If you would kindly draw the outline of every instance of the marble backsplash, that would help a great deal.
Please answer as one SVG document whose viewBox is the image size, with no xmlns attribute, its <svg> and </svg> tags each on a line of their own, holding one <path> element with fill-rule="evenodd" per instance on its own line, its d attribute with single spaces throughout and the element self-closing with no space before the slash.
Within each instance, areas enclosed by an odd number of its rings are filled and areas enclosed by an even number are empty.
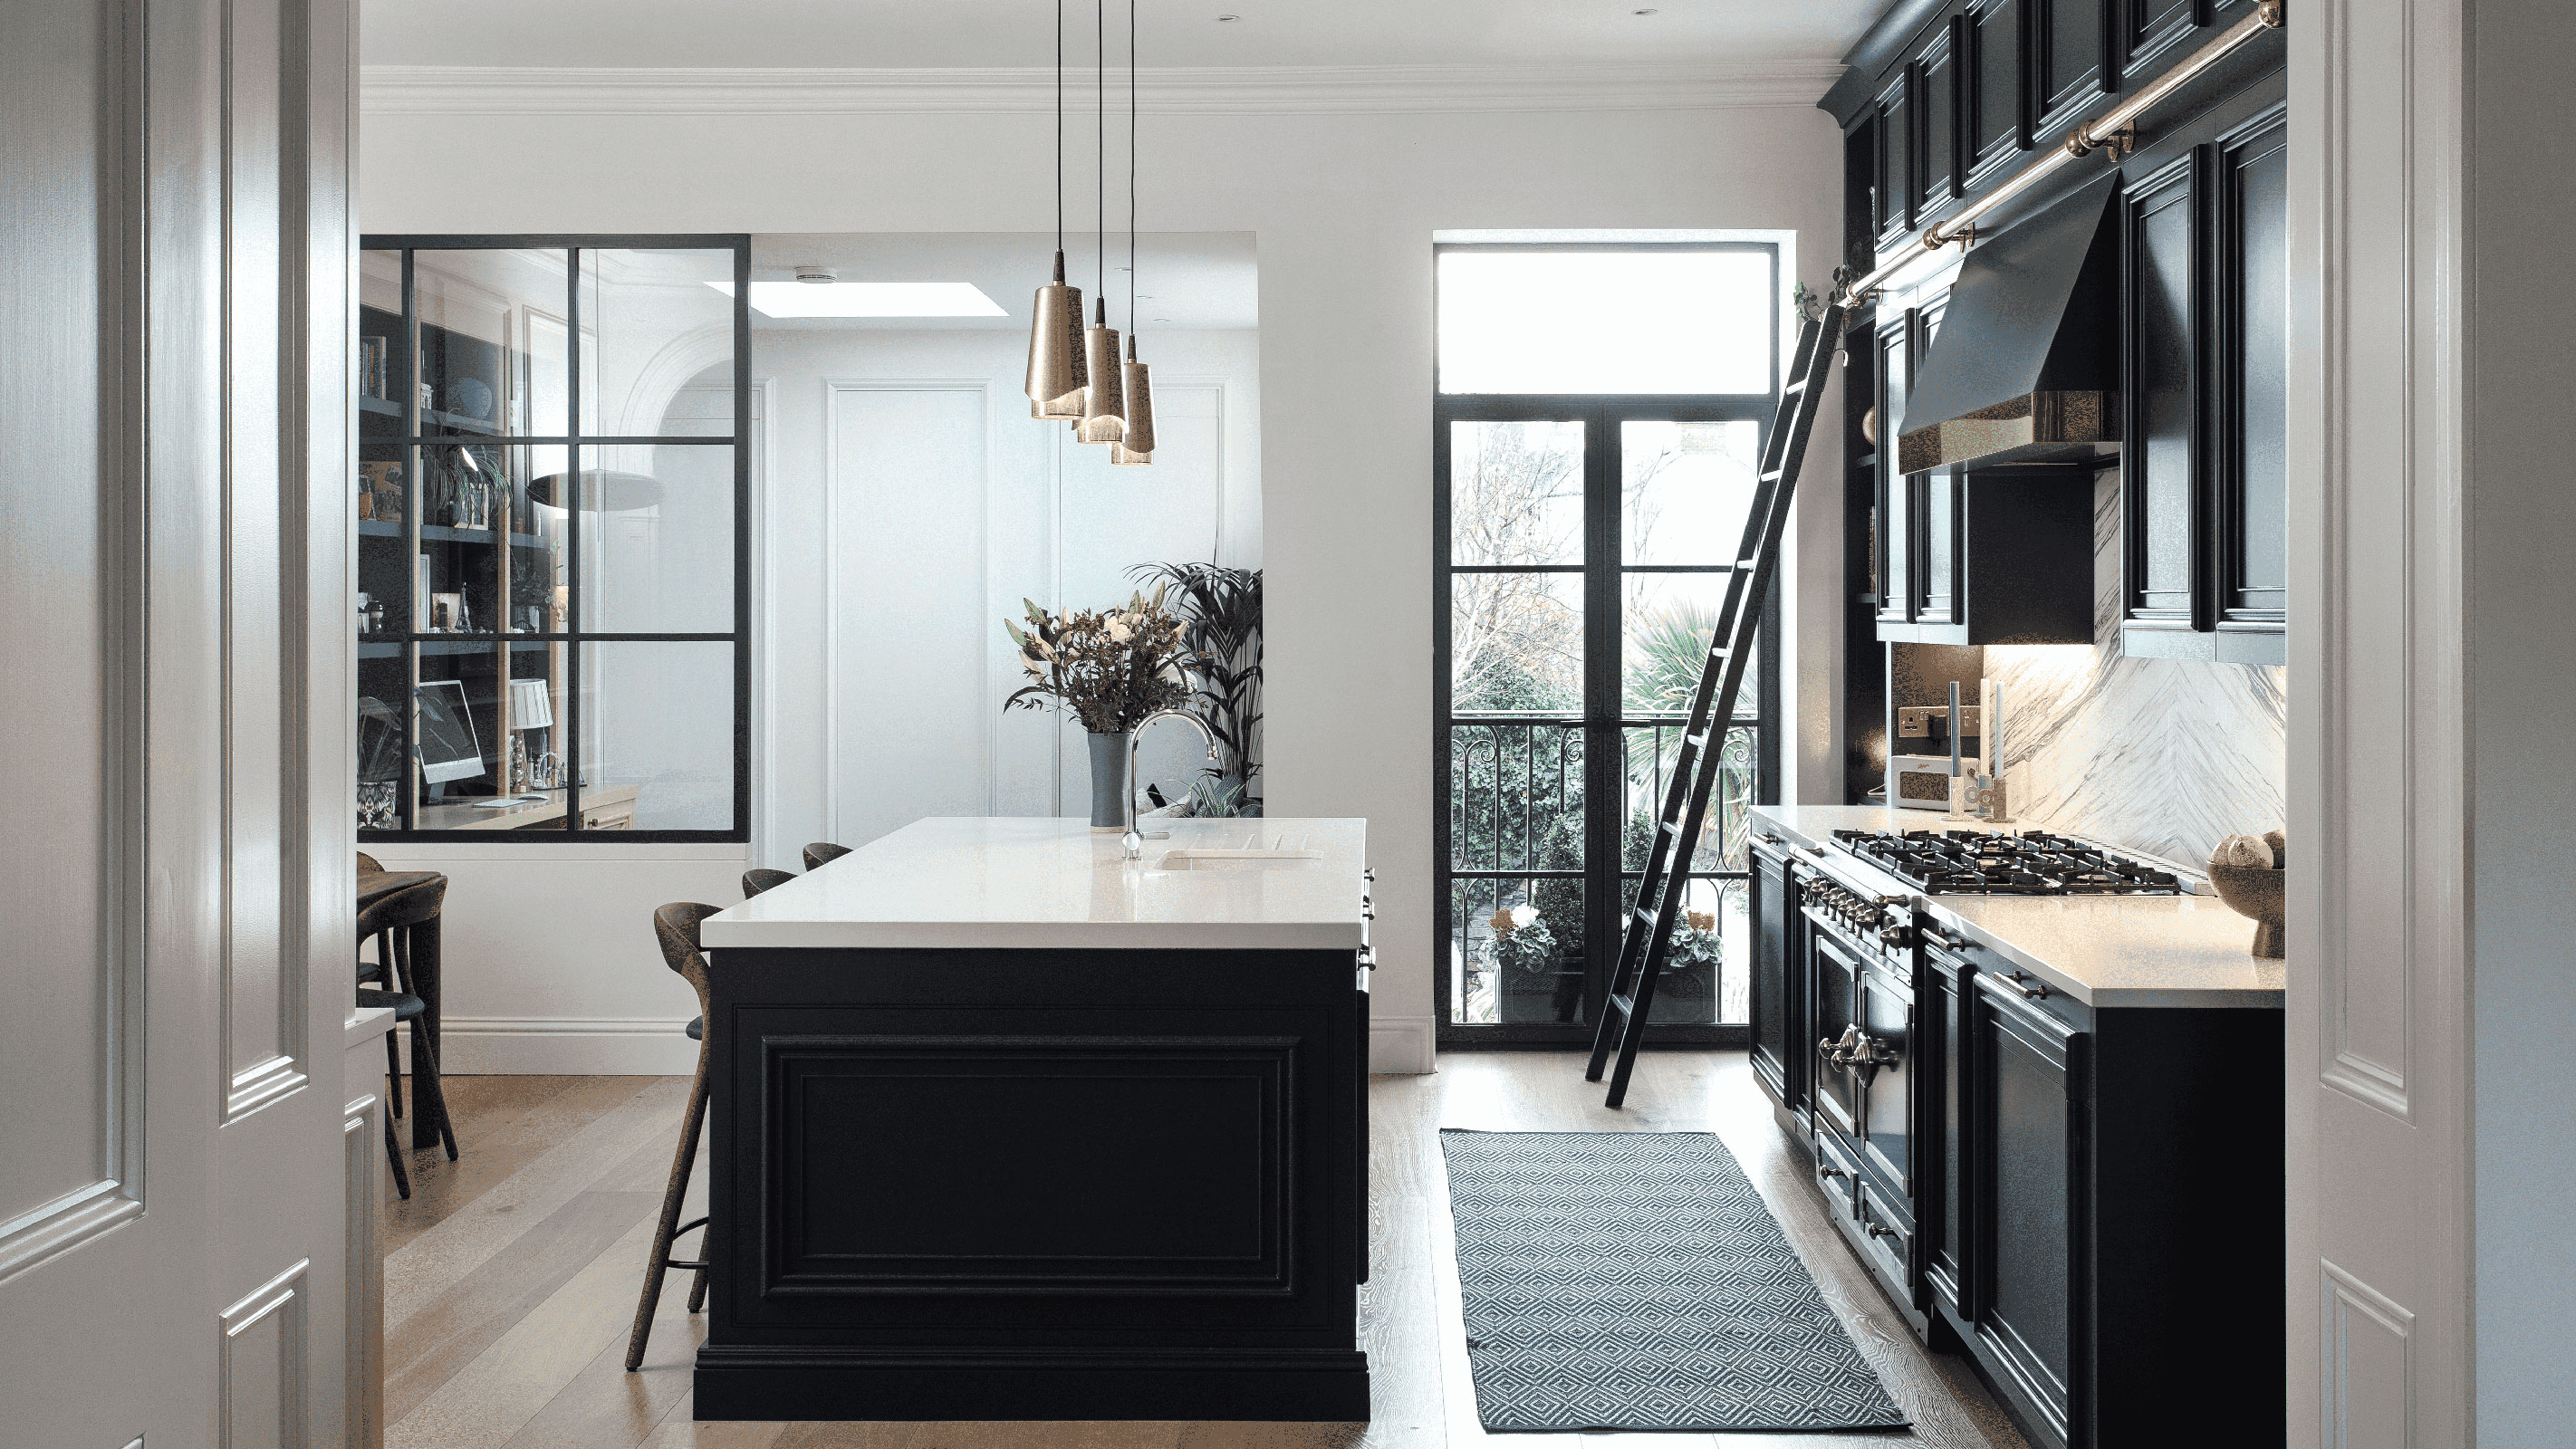
<svg viewBox="0 0 2576 1449">
<path fill-rule="evenodd" d="M 1985 672 L 2001 689 L 2000 747 L 2014 815 L 2023 826 L 2073 832 L 2189 864 L 2204 862 L 2224 835 L 2280 828 L 2285 818 L 2286 670 L 2280 667 L 2123 658 L 2118 627 L 2120 514 L 2117 474 L 2098 479 L 2095 503 L 2095 645 L 1995 646 L 1985 649 Z"/>
</svg>

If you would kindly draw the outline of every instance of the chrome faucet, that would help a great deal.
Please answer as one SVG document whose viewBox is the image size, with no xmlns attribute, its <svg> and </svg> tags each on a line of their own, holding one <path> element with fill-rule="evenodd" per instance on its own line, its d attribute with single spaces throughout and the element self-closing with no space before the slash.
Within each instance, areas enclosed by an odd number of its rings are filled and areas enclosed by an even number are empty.
<svg viewBox="0 0 2576 1449">
<path fill-rule="evenodd" d="M 1199 732 L 1212 755 L 1217 744 L 1207 725 L 1194 714 L 1178 709 L 1167 709 L 1153 713 L 1137 723 L 1131 730 L 1126 773 L 1125 831 L 1122 837 L 1123 859 L 1141 860 L 1143 841 L 1148 837 L 1140 833 L 1136 800 L 1138 792 L 1137 755 L 1144 733 L 1151 724 L 1167 718 L 1186 721 Z"/>
</svg>

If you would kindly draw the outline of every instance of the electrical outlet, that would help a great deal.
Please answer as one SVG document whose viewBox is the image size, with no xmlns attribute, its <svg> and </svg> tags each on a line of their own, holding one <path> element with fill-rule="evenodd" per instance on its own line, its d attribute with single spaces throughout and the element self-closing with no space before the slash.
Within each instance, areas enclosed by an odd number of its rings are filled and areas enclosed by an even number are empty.
<svg viewBox="0 0 2576 1449">
<path fill-rule="evenodd" d="M 1946 738 L 1948 709 L 1943 706 L 1901 707 L 1897 710 L 1897 734 L 1900 739 Z M 1961 729 L 1965 737 L 1983 738 L 1982 706 L 1962 705 L 1961 710 Z"/>
</svg>

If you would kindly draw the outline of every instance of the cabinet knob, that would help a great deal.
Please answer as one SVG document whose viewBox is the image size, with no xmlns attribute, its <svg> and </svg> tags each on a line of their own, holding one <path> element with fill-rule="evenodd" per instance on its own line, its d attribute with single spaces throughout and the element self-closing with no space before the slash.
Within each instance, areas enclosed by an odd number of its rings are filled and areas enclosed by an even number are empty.
<svg viewBox="0 0 2576 1449">
<path fill-rule="evenodd" d="M 1373 883 L 1377 879 L 1373 868 L 1364 867 L 1362 874 L 1365 882 Z"/>
<path fill-rule="evenodd" d="M 1864 1225 L 1867 1236 L 1873 1239 L 1884 1237 L 1891 1238 L 1900 1236 L 1897 1231 L 1875 1220 L 1867 1220 Z"/>
<path fill-rule="evenodd" d="M 1829 1164 L 1820 1164 L 1817 1169 L 1817 1175 L 1820 1181 L 1825 1179 L 1840 1178 L 1847 1176 L 1844 1170 Z"/>
<path fill-rule="evenodd" d="M 2017 990 L 2028 999 L 2045 999 L 2049 994 L 2049 990 L 2045 983 L 2031 977 L 2025 972 L 2016 970 L 2010 974 L 2009 978 Z"/>
</svg>

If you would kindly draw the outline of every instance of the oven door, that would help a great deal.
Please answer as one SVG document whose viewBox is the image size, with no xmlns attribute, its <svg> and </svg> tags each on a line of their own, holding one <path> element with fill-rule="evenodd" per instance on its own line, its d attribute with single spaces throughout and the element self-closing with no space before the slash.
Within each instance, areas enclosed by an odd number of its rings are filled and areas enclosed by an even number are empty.
<svg viewBox="0 0 2576 1449">
<path fill-rule="evenodd" d="M 1830 1057 L 1849 1027 L 1860 1021 L 1862 955 L 1814 910 L 1806 912 L 1812 924 L 1809 953 L 1811 1018 L 1807 1030 L 1815 1035 L 1811 1098 L 1819 1125 L 1828 1125 L 1850 1142 L 1857 1143 L 1861 1132 L 1862 1104 L 1858 1081 L 1849 1069 L 1835 1065 Z"/>
<path fill-rule="evenodd" d="M 1912 1103 L 1914 1028 L 1914 996 L 1910 983 L 1901 980 L 1883 964 L 1874 963 L 1859 976 L 1856 1016 L 1876 1064 L 1874 1070 L 1850 1073 L 1861 1080 L 1859 1145 L 1866 1160 L 1911 1204 L 1915 1194 Z"/>
</svg>

